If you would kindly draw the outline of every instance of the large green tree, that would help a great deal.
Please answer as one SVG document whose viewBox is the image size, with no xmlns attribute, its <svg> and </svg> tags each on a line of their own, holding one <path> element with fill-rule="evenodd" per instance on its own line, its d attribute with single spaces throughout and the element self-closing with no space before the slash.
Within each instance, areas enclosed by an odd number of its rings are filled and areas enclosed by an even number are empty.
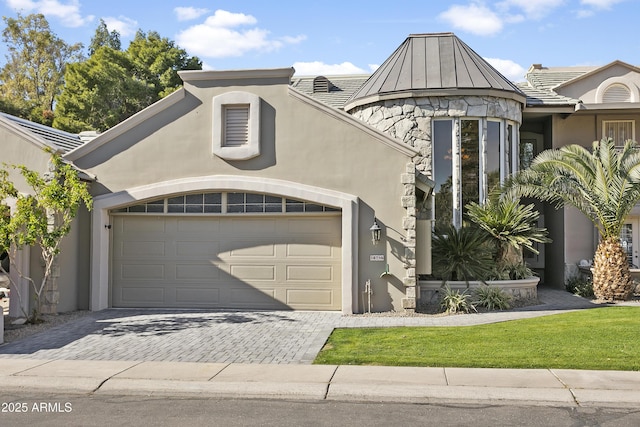
<svg viewBox="0 0 640 427">
<path fill-rule="evenodd" d="M 154 31 L 147 32 L 146 34 L 139 29 L 126 51 L 127 55 L 132 62 L 135 75 L 138 79 L 146 82 L 152 89 L 156 100 L 166 96 L 182 86 L 182 81 L 178 75 L 179 70 L 202 70 L 202 62 L 196 57 L 190 57 L 185 50 L 176 46 L 174 42 Z"/>
<path fill-rule="evenodd" d="M 93 55 L 99 48 L 104 46 L 109 47 L 116 50 L 121 50 L 121 41 L 119 32 L 115 30 L 109 31 L 107 26 L 103 19 L 100 19 L 99 25 L 94 34 L 91 40 L 89 47 L 89 56 Z"/>
<path fill-rule="evenodd" d="M 104 131 L 114 126 L 149 105 L 151 96 L 148 85 L 143 81 L 132 77 L 131 72 L 132 64 L 124 52 L 104 46 L 99 48 L 87 61 L 69 64 L 65 75 L 66 87 L 57 99 L 56 116 L 54 122 L 55 127 L 71 132 L 79 132 L 87 130 L 93 130 Z"/>
<path fill-rule="evenodd" d="M 633 291 L 627 257 L 620 240 L 620 236 L 623 225 L 632 208 L 640 201 L 640 148 L 632 141 L 627 141 L 621 149 L 617 149 L 612 138 L 594 142 L 591 152 L 580 145 L 570 145 L 557 149 L 547 150 L 539 154 L 528 169 L 519 172 L 506 182 L 504 188 L 506 197 L 523 196 L 536 198 L 553 203 L 558 207 L 569 205 L 578 209 L 592 222 L 599 232 L 600 240 L 594 257 L 593 276 L 594 293 L 599 299 L 608 300 L 628 299 Z"/>
<path fill-rule="evenodd" d="M 198 58 L 188 56 L 186 52 L 175 45 L 173 41 L 162 37 L 156 32 L 145 33 L 139 30 L 134 39 L 125 51 L 118 50 L 119 36 L 115 31 L 109 32 L 102 21 L 92 41 L 90 50 L 92 54 L 87 60 L 68 65 L 65 77 L 66 83 L 64 89 L 57 99 L 54 127 L 73 132 L 88 130 L 104 131 L 173 92 L 181 86 L 182 82 L 178 75 L 178 70 L 201 69 L 202 65 Z"/>
<path fill-rule="evenodd" d="M 3 40 L 8 50 L 7 61 L 0 71 L 0 96 L 10 112 L 33 121 L 49 125 L 52 123 L 55 98 L 63 87 L 65 67 L 68 62 L 80 60 L 82 44 L 69 45 L 52 32 L 46 19 L 42 14 L 32 14 L 24 16 L 18 14 L 17 18 L 2 17 L 6 25 L 2 33 Z"/>
</svg>

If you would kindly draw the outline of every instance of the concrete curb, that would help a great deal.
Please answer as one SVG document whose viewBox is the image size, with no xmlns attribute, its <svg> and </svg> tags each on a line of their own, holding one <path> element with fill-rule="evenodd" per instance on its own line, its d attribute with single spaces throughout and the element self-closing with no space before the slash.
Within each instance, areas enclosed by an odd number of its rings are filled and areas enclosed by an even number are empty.
<svg viewBox="0 0 640 427">
<path fill-rule="evenodd" d="M 434 368 L 318 365 L 268 365 L 244 364 L 64 360 L 6 359 L 0 376 L 3 392 L 69 393 L 74 394 L 186 397 L 247 398 L 298 400 L 366 401 L 416 403 L 463 403 L 518 404 L 569 407 L 636 407 L 640 397 L 640 372 L 563 370 Z"/>
</svg>

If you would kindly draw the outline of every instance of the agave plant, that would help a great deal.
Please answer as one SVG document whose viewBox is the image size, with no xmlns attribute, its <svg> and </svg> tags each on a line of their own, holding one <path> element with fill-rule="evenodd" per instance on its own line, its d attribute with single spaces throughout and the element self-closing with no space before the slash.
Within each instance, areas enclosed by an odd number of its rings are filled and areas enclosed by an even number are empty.
<svg viewBox="0 0 640 427">
<path fill-rule="evenodd" d="M 605 138 L 600 141 L 594 141 L 591 153 L 580 145 L 570 145 L 557 149 L 547 150 L 539 154 L 528 169 L 520 171 L 505 183 L 504 189 L 506 197 L 526 196 L 555 203 L 557 208 L 567 205 L 574 206 L 592 222 L 600 234 L 600 240 L 594 257 L 593 276 L 593 288 L 596 297 L 604 300 L 627 299 L 632 295 L 633 285 L 626 255 L 620 241 L 620 235 L 625 219 L 640 200 L 640 151 L 634 141 L 627 141 L 621 149 L 617 150 L 613 139 Z"/>
</svg>

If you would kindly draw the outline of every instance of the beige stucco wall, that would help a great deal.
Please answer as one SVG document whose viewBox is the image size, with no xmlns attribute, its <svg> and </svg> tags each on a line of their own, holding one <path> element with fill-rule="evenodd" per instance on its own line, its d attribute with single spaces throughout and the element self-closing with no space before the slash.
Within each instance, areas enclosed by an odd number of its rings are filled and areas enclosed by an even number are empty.
<svg viewBox="0 0 640 427">
<path fill-rule="evenodd" d="M 558 251 L 558 247 L 562 247 L 562 253 L 550 253 L 547 258 L 550 269 L 559 273 L 554 275 L 553 283 L 559 282 L 571 274 L 575 269 L 575 264 L 584 259 L 593 259 L 598 239 L 597 232 L 589 220 L 581 213 L 573 208 L 564 208 L 556 215 L 547 215 L 546 220 L 551 221 L 550 228 L 565 230 L 561 245 L 556 245 L 559 241 L 559 235 L 551 236 L 555 242 L 547 247 L 553 246 L 552 251 Z M 625 113 L 618 110 L 614 112 L 603 110 L 598 112 L 579 112 L 564 118 L 558 115 L 553 116 L 553 148 L 558 148 L 570 144 L 580 144 L 591 151 L 593 141 L 602 139 L 602 121 L 607 120 L 635 120 L 636 124 L 640 123 L 640 114 Z M 558 263 L 559 255 L 564 261 L 563 267 Z M 638 135 L 636 130 L 636 140 Z M 559 274 L 560 270 L 564 274 Z"/>
<path fill-rule="evenodd" d="M 366 131 L 364 126 L 345 114 L 332 110 L 289 89 L 288 79 L 244 80 L 242 86 L 231 80 L 185 82 L 186 96 L 165 110 L 154 115 L 90 152 L 74 160 L 78 166 L 98 176 L 93 188 L 96 194 L 116 193 L 132 188 L 183 178 L 223 175 L 283 180 L 359 196 L 358 286 L 362 287 L 367 279 L 371 279 L 374 289 L 374 311 L 400 309 L 404 291 L 402 280 L 406 270 L 403 262 L 404 246 L 401 234 L 405 210 L 402 206 L 403 187 L 401 177 L 415 152 L 375 131 Z M 261 97 L 261 115 L 260 132 L 261 154 L 256 158 L 240 161 L 227 161 L 212 155 L 212 97 L 230 91 L 246 91 Z M 372 245 L 369 229 L 375 215 L 383 229 L 384 244 Z M 384 254 L 393 275 L 388 279 L 379 279 L 386 263 L 368 261 L 371 254 Z"/>
<path fill-rule="evenodd" d="M 593 104 L 597 102 L 596 95 L 599 86 L 604 82 L 606 87 L 615 81 L 622 82 L 629 86 L 633 85 L 640 86 L 640 76 L 634 71 L 625 66 L 619 64 L 615 64 L 610 67 L 599 71 L 598 73 L 580 79 L 573 83 L 557 89 L 557 93 L 572 98 L 581 100 L 586 104 Z"/>
</svg>

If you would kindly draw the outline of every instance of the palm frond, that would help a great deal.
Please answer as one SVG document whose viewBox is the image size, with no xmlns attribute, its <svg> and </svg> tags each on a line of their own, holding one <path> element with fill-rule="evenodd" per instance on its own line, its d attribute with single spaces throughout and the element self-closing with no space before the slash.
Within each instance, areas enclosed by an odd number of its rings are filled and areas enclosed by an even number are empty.
<svg viewBox="0 0 640 427">
<path fill-rule="evenodd" d="M 623 222 L 640 198 L 640 151 L 634 142 L 628 140 L 620 152 L 616 147 L 614 142 L 611 138 L 593 142 L 592 152 L 579 145 L 570 145 L 542 152 L 533 161 L 530 168 L 517 173 L 506 181 L 503 190 L 503 198 L 531 197 L 552 203 L 557 207 L 569 205 L 573 206 L 583 213 L 597 228 L 603 237 L 619 235 Z"/>
</svg>

